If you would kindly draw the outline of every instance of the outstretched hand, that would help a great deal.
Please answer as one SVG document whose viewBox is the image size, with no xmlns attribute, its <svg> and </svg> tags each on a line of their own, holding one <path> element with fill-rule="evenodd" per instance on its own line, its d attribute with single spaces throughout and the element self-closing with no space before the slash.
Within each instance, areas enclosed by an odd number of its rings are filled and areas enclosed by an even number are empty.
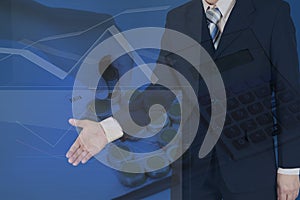
<svg viewBox="0 0 300 200">
<path fill-rule="evenodd" d="M 105 134 L 104 131 L 99 123 L 97 122 L 92 121 L 88 120 L 82 120 L 70 119 L 69 122 L 71 125 L 77 127 L 82 128 L 81 132 L 67 153 L 66 156 L 68 158 L 68 162 L 76 166 L 80 163 L 84 164 L 95 155 L 101 151 L 105 146 L 108 142 Z"/>
<path fill-rule="evenodd" d="M 279 174 L 278 172 L 277 181 L 277 188 L 278 200 L 294 200 L 298 197 L 300 184 L 298 175 L 289 175 Z"/>
</svg>

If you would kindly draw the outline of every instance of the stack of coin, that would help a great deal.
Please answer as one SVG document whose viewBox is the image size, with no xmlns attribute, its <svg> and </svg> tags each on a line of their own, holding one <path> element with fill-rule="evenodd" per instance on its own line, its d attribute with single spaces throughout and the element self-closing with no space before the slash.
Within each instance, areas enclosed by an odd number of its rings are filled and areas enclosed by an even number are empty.
<svg viewBox="0 0 300 200">
<path fill-rule="evenodd" d="M 147 129 L 155 135 L 156 134 L 162 129 L 165 127 L 168 127 L 170 125 L 170 121 L 168 115 L 162 110 L 153 110 L 152 112 L 151 110 L 150 116 L 152 117 L 152 121 L 151 122 L 148 126 Z"/>
<path fill-rule="evenodd" d="M 111 93 L 109 95 L 109 97 L 108 97 L 111 102 L 112 105 L 117 104 L 120 102 L 121 98 L 121 94 L 119 90 L 117 89 L 116 89 Z"/>
<path fill-rule="evenodd" d="M 170 163 L 170 164 L 174 162 L 177 158 L 179 156 L 177 156 L 180 152 L 179 146 L 177 145 L 171 145 L 173 146 L 169 146 L 166 150 L 166 155 Z"/>
<path fill-rule="evenodd" d="M 113 144 L 109 146 L 108 149 L 107 159 L 110 164 L 114 167 L 118 169 L 119 169 L 124 161 L 130 160 L 134 159 L 134 155 L 130 152 L 130 148 L 126 146 L 123 146 L 119 147 L 114 144 Z"/>
<path fill-rule="evenodd" d="M 106 82 L 109 90 L 112 91 L 114 87 L 118 81 L 119 77 L 119 72 L 117 68 L 116 68 L 112 62 L 112 57 L 109 55 L 105 56 L 99 61 L 99 72 L 102 76 Z"/>
<path fill-rule="evenodd" d="M 105 119 L 111 116 L 110 101 L 108 100 L 104 100 L 96 99 L 96 100 L 91 102 L 89 106 L 90 111 L 91 111 L 96 114 L 97 117 L 101 120 Z"/>
<path fill-rule="evenodd" d="M 145 134 L 146 128 L 137 126 L 138 127 L 132 128 L 130 133 L 126 133 L 127 135 L 126 134 L 126 139 L 130 140 L 131 141 L 135 141 L 139 140 L 145 136 Z"/>
<path fill-rule="evenodd" d="M 139 162 L 135 161 L 124 161 L 122 164 L 120 171 L 118 174 L 118 177 L 122 185 L 129 187 L 136 187 L 141 185 L 144 184 L 147 179 L 146 175 L 145 174 L 144 168 Z"/>
<path fill-rule="evenodd" d="M 174 101 L 170 107 L 168 111 L 169 116 L 172 122 L 172 127 L 174 123 L 174 127 L 176 127 L 176 125 L 180 124 L 181 116 L 181 110 L 180 105 L 178 101 Z"/>
<path fill-rule="evenodd" d="M 166 127 L 168 128 L 165 128 L 161 131 L 158 133 L 158 141 L 161 146 L 165 146 L 169 143 L 170 143 L 172 139 L 176 136 L 177 132 L 177 130 L 171 127 Z"/>
<path fill-rule="evenodd" d="M 165 176 L 169 173 L 170 169 L 169 164 L 169 160 L 162 154 L 156 154 L 158 155 L 153 155 L 145 160 L 145 170 L 147 171 L 147 175 L 152 178 L 160 178 Z"/>
</svg>

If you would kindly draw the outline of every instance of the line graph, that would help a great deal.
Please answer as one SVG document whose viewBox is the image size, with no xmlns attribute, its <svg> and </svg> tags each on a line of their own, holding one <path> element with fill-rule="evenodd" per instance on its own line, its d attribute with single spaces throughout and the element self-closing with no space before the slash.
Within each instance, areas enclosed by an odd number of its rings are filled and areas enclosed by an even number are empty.
<svg viewBox="0 0 300 200">
<path fill-rule="evenodd" d="M 32 130 L 20 122 L 18 121 L 16 121 L 16 123 L 28 131 L 36 137 L 40 139 L 42 141 L 50 146 L 50 147 L 55 148 L 59 142 L 63 139 L 66 134 L 71 130 L 72 126 L 69 127 L 61 136 L 54 144 L 51 144 L 49 141 L 42 137 L 38 134 L 36 133 Z"/>
<path fill-rule="evenodd" d="M 72 37 L 79 36 L 104 24 L 124 14 L 129 14 L 133 13 L 146 12 L 161 11 L 169 9 L 171 7 L 168 5 L 166 6 L 162 6 L 146 8 L 128 9 L 117 14 L 88 28 L 84 30 L 80 31 L 62 34 L 52 36 L 41 39 L 31 43 L 20 49 L 0 47 L 0 53 L 5 54 L 9 54 L 1 59 L 0 58 L 0 62 L 11 57 L 11 56 L 18 55 L 23 57 L 28 60 L 57 77 L 63 80 L 68 76 L 71 72 L 84 58 L 90 51 L 103 37 L 108 31 L 107 29 L 102 33 L 88 49 L 78 60 L 71 68 L 69 71 L 63 71 L 60 67 L 55 65 L 27 49 L 37 44 L 42 42 L 54 40 L 67 38 Z"/>
<path fill-rule="evenodd" d="M 35 54 L 30 51 L 25 49 L 21 49 L 7 48 L 0 47 L 0 53 L 3 53 L 13 55 L 19 55 L 25 58 L 45 70 L 61 79 L 64 79 L 67 75 L 67 73 L 51 63 L 39 56 Z"/>
<path fill-rule="evenodd" d="M 0 62 L 5 60 L 13 56 L 21 56 L 26 59 L 33 63 L 39 67 L 62 80 L 66 78 L 71 72 L 86 56 L 104 36 L 106 33 L 116 34 L 117 28 L 114 26 L 107 29 L 101 33 L 89 48 L 85 51 L 83 55 L 78 55 L 66 52 L 63 55 L 59 50 L 42 44 L 42 42 L 51 41 L 55 40 L 68 38 L 72 37 L 76 37 L 86 33 L 124 14 L 159 11 L 167 10 L 171 6 L 159 6 L 157 7 L 130 9 L 125 10 L 84 30 L 80 31 L 61 34 L 48 37 L 40 39 L 36 41 L 32 41 L 24 39 L 18 42 L 25 44 L 24 48 L 14 48 L 0 47 L 0 54 L 8 54 L 8 55 L 0 59 Z M 41 49 L 46 49 L 50 53 L 73 59 L 76 62 L 69 71 L 64 71 L 58 66 L 47 60 L 39 55 L 33 52 L 28 48 L 37 46 Z M 51 142 L 25 125 L 19 121 L 15 121 L 16 125 L 17 124 L 35 137 L 46 145 L 54 149 L 63 139 L 65 137 L 72 127 L 71 125 L 55 142 Z M 63 155 L 52 155 L 44 151 L 32 146 L 24 141 L 17 140 L 18 143 L 28 147 L 42 153 L 47 157 L 57 158 Z M 140 57 L 136 55 L 135 58 L 140 58 L 138 64 L 143 63 Z M 132 48 L 126 49 L 128 53 Z M 27 156 L 29 157 L 32 155 L 25 155 L 24 158 Z M 125 38 L 121 38 L 123 42 Z M 39 157 L 44 158 L 43 155 Z"/>
<path fill-rule="evenodd" d="M 37 156 L 29 155 L 17 156 L 17 158 L 27 158 L 25 159 L 32 158 L 50 158 L 63 159 L 66 157 L 63 155 L 53 155 L 45 151 L 31 145 L 26 143 L 27 142 L 22 141 L 17 139 L 16 142 L 23 145 L 27 147 L 43 154 L 43 156 Z"/>
</svg>

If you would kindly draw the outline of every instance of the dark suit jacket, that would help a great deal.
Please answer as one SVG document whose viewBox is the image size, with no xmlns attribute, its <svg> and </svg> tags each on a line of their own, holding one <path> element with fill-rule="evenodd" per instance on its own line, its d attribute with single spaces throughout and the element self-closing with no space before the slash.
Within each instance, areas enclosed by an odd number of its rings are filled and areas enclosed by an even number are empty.
<svg viewBox="0 0 300 200">
<path fill-rule="evenodd" d="M 289 5 L 281 0 L 238 0 L 228 20 L 217 50 L 214 49 L 208 30 L 201 0 L 194 0 L 170 11 L 167 17 L 166 28 L 176 30 L 189 36 L 201 44 L 215 61 L 222 75 L 229 100 L 233 85 L 240 86 L 240 83 L 245 81 L 249 83 L 253 80 L 262 77 L 268 87 L 265 98 L 274 105 L 267 108 L 272 117 L 272 130 L 278 134 L 279 154 L 279 167 L 290 168 L 300 167 L 300 161 L 295 153 L 299 152 L 300 140 L 299 121 L 293 123 L 290 129 L 283 128 L 290 122 L 283 119 L 286 105 L 278 100 L 278 96 L 281 82 L 284 81 L 288 88 L 299 94 L 299 66 L 296 46 L 295 29 L 290 16 Z M 183 157 L 183 186 L 185 198 L 197 199 L 197 189 L 203 182 L 210 167 L 210 162 L 212 155 L 218 158 L 222 176 L 230 190 L 237 192 L 256 190 L 260 188 L 276 186 L 276 163 L 272 136 L 266 136 L 265 141 L 259 144 L 252 144 L 255 139 L 248 135 L 247 130 L 243 130 L 243 139 L 252 141 L 248 148 L 235 151 L 231 151 L 233 144 L 222 132 L 221 138 L 212 152 L 203 159 L 198 159 L 198 152 L 206 133 L 205 124 L 200 126 L 197 136 L 190 148 Z M 165 58 L 165 62 L 186 76 L 190 81 L 192 76 L 198 72 L 189 72 L 187 64 L 179 59 L 174 62 Z M 162 45 L 169 45 L 177 41 L 173 38 L 165 35 L 162 41 Z M 246 92 L 251 90 L 250 84 L 245 88 L 241 88 Z M 167 53 L 162 52 L 161 57 L 170 57 Z M 199 96 L 206 92 L 199 88 Z M 249 109 L 244 105 L 240 105 L 240 109 Z M 196 87 L 199 82 L 195 81 L 192 85 Z M 209 122 L 209 117 L 201 116 Z"/>
</svg>

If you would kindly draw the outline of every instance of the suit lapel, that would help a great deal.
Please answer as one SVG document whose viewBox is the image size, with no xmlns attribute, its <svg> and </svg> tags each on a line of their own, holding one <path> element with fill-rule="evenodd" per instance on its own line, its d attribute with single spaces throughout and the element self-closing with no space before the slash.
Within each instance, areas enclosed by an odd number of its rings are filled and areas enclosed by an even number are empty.
<svg viewBox="0 0 300 200">
<path fill-rule="evenodd" d="M 216 51 L 214 58 L 217 58 L 225 49 L 229 47 L 232 42 L 239 37 L 239 36 L 242 32 L 242 30 L 246 29 L 251 23 L 253 19 L 253 14 L 255 10 L 252 0 L 237 0 L 235 5 L 226 24 L 225 28 L 221 37 L 218 49 Z"/>
<path fill-rule="evenodd" d="M 195 39 L 196 41 L 200 43 L 205 50 L 213 57 L 214 53 L 215 55 L 215 50 L 210 36 L 205 15 L 203 5 L 201 1 L 202 0 L 193 0 L 191 6 L 187 11 L 186 16 L 186 23 L 188 31 L 188 35 Z"/>
</svg>

